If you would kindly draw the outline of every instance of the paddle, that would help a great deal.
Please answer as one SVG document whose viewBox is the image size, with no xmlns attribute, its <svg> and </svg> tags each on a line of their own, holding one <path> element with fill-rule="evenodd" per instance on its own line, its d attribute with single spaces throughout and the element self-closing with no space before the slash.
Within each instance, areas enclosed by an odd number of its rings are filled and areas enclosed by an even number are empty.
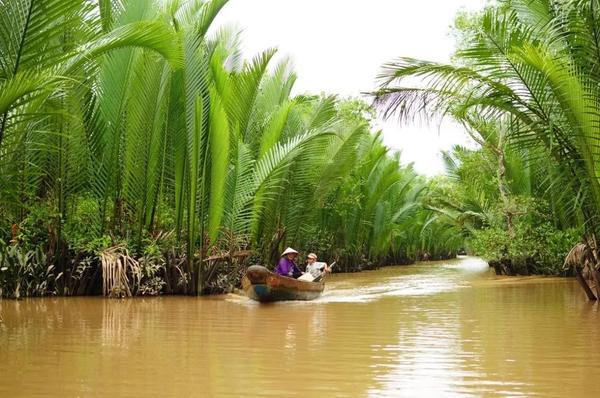
<svg viewBox="0 0 600 398">
<path fill-rule="evenodd" d="M 324 279 L 325 273 L 324 271 L 319 277 L 314 279 L 313 281 L 316 282 L 318 282 Z M 331 270 L 336 264 L 335 260 L 329 267 Z"/>
<path fill-rule="evenodd" d="M 313 278 L 311 274 L 307 272 L 297 279 L 300 280 L 310 282 L 318 282 L 322 280 L 324 275 L 324 272 L 316 278 Z M 337 262 L 334 262 L 329 266 L 330 270 L 336 263 Z"/>
<path fill-rule="evenodd" d="M 336 265 L 336 261 L 335 261 L 330 265 L 329 266 L 330 270 Z"/>
</svg>

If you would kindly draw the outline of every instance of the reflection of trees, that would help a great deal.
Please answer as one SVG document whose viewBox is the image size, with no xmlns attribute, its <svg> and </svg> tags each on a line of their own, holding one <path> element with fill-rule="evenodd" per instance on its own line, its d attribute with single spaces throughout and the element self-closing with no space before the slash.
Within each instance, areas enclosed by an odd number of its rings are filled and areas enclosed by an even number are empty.
<svg viewBox="0 0 600 398">
<path fill-rule="evenodd" d="M 146 344 L 141 337 L 154 336 L 152 327 L 160 314 L 160 300 L 106 300 L 95 298 L 60 298 L 56 299 L 30 299 L 22 301 L 3 302 L 6 328 L 0 336 L 0 351 L 2 355 L 0 366 L 3 382 L 0 388 L 1 395 L 10 396 L 23 393 L 25 385 L 27 393 L 44 395 L 65 394 L 69 396 L 80 395 L 89 395 L 92 391 L 99 395 L 118 390 L 126 380 L 134 380 L 141 373 L 137 369 L 144 368 L 139 361 L 139 353 Z"/>
<path fill-rule="evenodd" d="M 573 280 L 549 278 L 525 278 L 521 280 L 501 280 L 489 285 L 477 286 L 458 296 L 460 312 L 460 335 L 463 353 L 471 354 L 469 364 L 480 371 L 482 380 L 499 383 L 496 388 L 511 393 L 572 396 L 587 395 L 594 391 L 600 392 L 597 383 L 589 377 L 589 369 L 597 368 L 600 361 L 600 343 L 595 335 L 600 317 L 594 306 L 581 300 L 581 293 Z"/>
<path fill-rule="evenodd" d="M 64 392 L 64 380 L 79 363 L 79 356 L 75 354 L 77 344 L 87 340 L 89 336 L 89 329 L 79 305 L 81 301 L 77 299 L 29 299 L 21 301 L 2 301 L 5 318 L 5 328 L 0 335 L 0 372 L 2 379 L 0 386 L 0 396 L 17 396 L 25 393 L 40 396 L 51 394 L 58 389 Z M 71 331 L 76 331 L 77 339 L 70 335 Z"/>
<path fill-rule="evenodd" d="M 443 299 L 447 294 L 437 294 L 429 296 L 408 296 L 394 302 L 399 325 L 398 331 L 392 343 L 382 346 L 380 351 L 387 354 L 382 355 L 377 364 L 372 386 L 369 392 L 371 396 L 444 396 L 453 390 L 453 384 L 459 372 L 455 371 L 460 360 L 460 344 L 457 334 L 457 316 L 454 304 Z"/>
<path fill-rule="evenodd" d="M 279 373 L 283 379 L 276 383 L 272 383 L 271 387 L 289 389 L 299 396 L 317 395 L 324 392 L 334 395 L 356 396 L 365 394 L 373 375 L 374 364 L 387 354 L 378 350 L 381 344 L 390 343 L 395 340 L 399 321 L 393 314 L 393 303 L 385 299 L 385 303 L 333 303 L 285 304 L 252 308 L 246 314 L 247 318 L 245 322 L 247 339 L 250 344 L 243 356 L 251 362 L 245 369 L 253 369 L 253 377 L 246 381 L 246 388 L 254 382 L 264 386 L 265 380 L 274 377 L 273 373 L 265 375 L 265 370 Z"/>
<path fill-rule="evenodd" d="M 64 321 L 57 312 L 48 311 L 48 306 L 62 305 L 61 300 L 55 299 L 28 299 L 26 300 L 12 301 L 0 300 L 0 311 L 3 315 L 4 321 L 4 330 L 2 335 L 0 335 L 0 347 L 2 352 L 27 350 L 29 347 L 44 341 L 49 330 L 53 328 L 60 328 Z"/>
<path fill-rule="evenodd" d="M 401 396 L 458 394 L 545 395 L 557 394 L 564 396 L 582 395 L 599 389 L 592 378 L 585 376 L 600 363 L 600 342 L 594 336 L 600 317 L 598 307 L 581 302 L 581 294 L 573 280 L 536 278 L 525 278 L 520 280 L 510 279 L 474 281 L 472 287 L 423 297 L 407 297 L 396 303 L 400 324 L 397 340 L 381 349 L 393 353 L 391 362 L 379 361 L 370 396 Z"/>
</svg>

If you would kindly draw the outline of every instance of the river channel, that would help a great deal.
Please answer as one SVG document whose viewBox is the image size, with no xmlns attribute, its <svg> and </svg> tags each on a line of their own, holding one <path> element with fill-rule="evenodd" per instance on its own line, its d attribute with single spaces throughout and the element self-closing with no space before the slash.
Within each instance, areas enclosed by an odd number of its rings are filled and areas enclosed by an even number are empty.
<svg viewBox="0 0 600 398">
<path fill-rule="evenodd" d="M 355 274 L 334 275 L 328 279 L 325 294 L 315 302 L 260 305 L 236 295 L 202 298 L 172 297 L 107 300 L 100 298 L 50 298 L 0 302 L 0 397 L 30 396 L 93 397 L 159 396 L 188 397 L 342 397 L 539 396 L 574 397 L 600 396 L 600 310 L 597 304 L 587 302 L 574 279 L 525 277 L 514 278 L 496 277 L 483 261 L 469 257 L 446 262 L 431 262 Z"/>
</svg>

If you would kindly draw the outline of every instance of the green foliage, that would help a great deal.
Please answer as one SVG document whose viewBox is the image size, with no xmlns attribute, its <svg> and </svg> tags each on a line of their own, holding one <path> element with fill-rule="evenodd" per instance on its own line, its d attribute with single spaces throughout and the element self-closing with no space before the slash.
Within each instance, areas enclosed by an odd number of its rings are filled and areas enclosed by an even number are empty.
<svg viewBox="0 0 600 398">
<path fill-rule="evenodd" d="M 23 0 L 0 8 L 0 119 L 0 238 L 29 250 L 44 248 L 48 261 L 67 276 L 56 284 L 60 294 L 87 294 L 100 289 L 95 275 L 104 253 L 104 269 L 115 270 L 124 257 L 132 267 L 118 278 L 135 280 L 131 293 L 158 294 L 164 291 L 199 294 L 237 279 L 245 263 L 236 259 L 218 262 L 204 260 L 251 249 L 259 261 L 271 264 L 286 245 L 316 249 L 323 258 L 344 260 L 349 270 L 368 263 L 373 266 L 412 261 L 425 252 L 452 256 L 462 236 L 453 239 L 447 222 L 423 207 L 426 183 L 383 144 L 381 133 L 373 133 L 374 108 L 360 99 L 340 99 L 333 96 L 291 96 L 296 77 L 287 60 L 275 62 L 275 50 L 269 49 L 248 60 L 242 60 L 235 31 L 210 28 L 226 0 L 154 1 Z M 434 237 L 446 230 L 443 240 Z M 33 267 L 42 276 L 47 271 Z"/>
<path fill-rule="evenodd" d="M 62 274 L 55 275 L 54 266 L 48 264 L 47 258 L 42 248 L 38 248 L 30 251 L 15 245 L 16 246 L 0 247 L 0 297 L 5 297 L 17 299 L 29 296 L 38 296 L 52 293 L 52 289 L 58 279 L 62 278 Z"/>
<path fill-rule="evenodd" d="M 371 123 L 376 117 L 375 109 L 361 99 L 355 98 L 349 98 L 337 104 L 337 110 L 339 118 L 351 125 L 356 125 L 364 123 Z"/>
<path fill-rule="evenodd" d="M 576 229 L 571 229 L 564 231 L 558 230 L 549 223 L 534 225 L 523 222 L 515 224 L 515 234 L 512 238 L 501 228 L 496 226 L 476 231 L 469 242 L 470 251 L 488 260 L 510 259 L 512 263 L 516 273 L 527 274 L 557 275 L 563 272 L 564 259 L 574 245 L 578 243 L 582 232 Z"/>
<path fill-rule="evenodd" d="M 458 148 L 445 156 L 450 178 L 456 185 L 456 194 L 434 200 L 432 207 L 449 217 L 475 237 L 472 244 L 489 259 L 510 261 L 523 264 L 532 272 L 557 273 L 568 245 L 576 243 L 575 234 L 593 239 L 600 231 L 600 198 L 599 149 L 600 93 L 598 22 L 600 18 L 599 1 L 567 0 L 508 0 L 490 4 L 483 11 L 472 14 L 462 13 L 457 18 L 454 32 L 459 46 L 451 65 L 406 58 L 385 65 L 381 74 L 381 88 L 376 94 L 376 103 L 387 116 L 396 115 L 402 120 L 409 120 L 417 116 L 432 118 L 449 115 L 462 124 L 468 133 L 481 147 L 475 152 Z M 523 217 L 523 208 L 530 210 L 528 203 L 547 203 L 546 209 L 535 209 L 535 216 Z M 406 84 L 407 78 L 420 83 Z"/>
<path fill-rule="evenodd" d="M 162 291 L 166 283 L 162 277 L 161 277 L 166 269 L 166 263 L 165 256 L 160 246 L 159 240 L 147 240 L 144 244 L 144 250 L 143 255 L 140 259 L 139 262 L 142 272 L 142 276 L 138 292 L 138 294 L 154 296 L 159 295 Z"/>
<path fill-rule="evenodd" d="M 49 236 L 56 227 L 57 214 L 53 205 L 47 202 L 42 202 L 30 208 L 25 218 L 19 223 L 18 234 L 16 237 L 18 243 L 25 248 L 35 249 L 40 246 L 45 246 L 48 242 Z"/>
<path fill-rule="evenodd" d="M 76 198 L 70 210 L 69 215 L 63 228 L 63 237 L 72 250 L 93 253 L 97 252 L 109 246 L 111 242 L 107 241 L 107 237 L 100 235 L 100 221 L 98 217 L 100 210 L 100 205 L 96 199 L 92 198 Z"/>
</svg>

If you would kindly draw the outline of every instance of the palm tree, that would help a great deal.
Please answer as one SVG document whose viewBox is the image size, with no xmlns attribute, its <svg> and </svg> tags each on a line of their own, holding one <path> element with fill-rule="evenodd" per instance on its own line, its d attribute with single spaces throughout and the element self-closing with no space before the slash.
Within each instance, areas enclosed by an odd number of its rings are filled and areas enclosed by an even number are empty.
<svg viewBox="0 0 600 398">
<path fill-rule="evenodd" d="M 87 1 L 30 0 L 19 2 L 3 2 L 0 13 L 1 38 L 0 73 L 0 171 L 1 187 L 0 202 L 8 209 L 14 209 L 23 218 L 27 208 L 37 196 L 47 197 L 55 202 L 59 220 L 65 220 L 67 197 L 87 183 L 84 171 L 88 164 L 86 124 L 89 120 L 89 103 L 85 99 L 95 96 L 89 87 L 90 77 L 96 73 L 100 61 L 107 53 L 116 53 L 121 48 L 137 47 L 159 54 L 174 65 L 179 63 L 178 56 L 170 44 L 174 36 L 170 29 L 160 21 L 125 21 L 122 25 L 109 30 L 99 29 L 104 22 L 104 14 L 94 12 L 94 5 Z"/>
<path fill-rule="evenodd" d="M 463 46 L 457 52 L 458 65 L 447 65 L 405 58 L 385 66 L 382 75 L 382 89 L 377 93 L 376 102 L 388 115 L 395 113 L 405 119 L 423 111 L 430 116 L 434 114 L 450 114 L 467 123 L 476 116 L 502 127 L 509 143 L 523 150 L 543 147 L 560 167 L 569 171 L 570 175 L 577 183 L 575 194 L 580 190 L 586 192 L 583 205 L 589 233 L 598 232 L 596 216 L 600 202 L 595 166 L 597 162 L 595 122 L 598 117 L 597 64 L 596 22 L 598 15 L 597 1 L 537 1 L 505 1 L 499 7 L 487 9 L 465 36 Z M 419 87 L 402 86 L 402 80 L 409 76 L 422 78 L 423 85 Z"/>
<path fill-rule="evenodd" d="M 460 47 L 455 56 L 455 64 L 443 64 L 406 58 L 384 65 L 381 88 L 376 94 L 376 103 L 388 117 L 394 114 L 405 120 L 420 114 L 429 117 L 448 115 L 463 123 L 484 149 L 496 159 L 498 191 L 506 217 L 506 230 L 510 235 L 515 211 L 511 197 L 518 194 L 543 196 L 551 205 L 556 225 L 562 228 L 578 224 L 585 228 L 587 239 L 594 242 L 600 226 L 597 216 L 600 206 L 597 144 L 600 96 L 598 75 L 600 44 L 597 39 L 599 5 L 597 1 L 509 0 L 488 8 L 462 28 Z M 404 80 L 411 77 L 421 82 L 415 86 L 404 85 Z"/>
<path fill-rule="evenodd" d="M 274 63 L 275 49 L 268 49 L 247 62 L 241 59 L 237 32 L 228 28 L 214 29 L 214 21 L 227 0 L 154 1 L 150 0 L 42 0 L 0 1 L 0 220 L 13 225 L 10 238 L 17 244 L 44 245 L 58 276 L 54 282 L 63 294 L 80 257 L 123 258 L 143 255 L 149 242 L 155 246 L 160 237 L 171 236 L 169 258 L 176 258 L 185 292 L 202 294 L 219 273 L 219 261 L 205 261 L 211 258 L 231 258 L 236 251 L 252 249 L 262 261 L 270 261 L 286 243 L 308 248 L 317 242 L 327 256 L 341 255 L 348 259 L 349 268 L 364 261 L 378 264 L 415 259 L 422 250 L 453 251 L 456 243 L 433 244 L 422 236 L 447 221 L 431 219 L 433 212 L 423 207 L 426 182 L 384 145 L 380 133 L 372 134 L 369 106 L 354 100 L 341 100 L 333 96 L 291 96 L 296 76 L 286 60 Z M 28 235 L 32 221 L 39 233 L 25 242 L 19 235 Z"/>
</svg>

